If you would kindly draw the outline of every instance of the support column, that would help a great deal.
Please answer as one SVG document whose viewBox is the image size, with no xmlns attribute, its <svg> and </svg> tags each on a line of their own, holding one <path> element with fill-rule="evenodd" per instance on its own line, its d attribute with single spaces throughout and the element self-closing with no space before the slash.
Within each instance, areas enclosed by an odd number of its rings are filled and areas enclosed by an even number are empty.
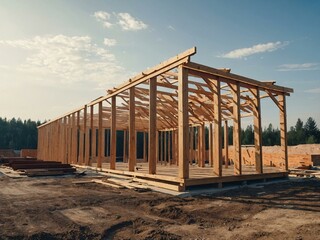
<svg viewBox="0 0 320 240">
<path fill-rule="evenodd" d="M 260 96 L 260 92 L 258 88 L 254 88 L 250 90 L 253 94 L 254 99 L 253 100 L 253 108 L 254 128 L 254 134 L 255 154 L 255 164 L 256 172 L 261 174 L 262 172 L 263 174 L 263 169 L 262 148 L 262 136 L 261 117 L 261 113 Z"/>
<path fill-rule="evenodd" d="M 213 94 L 214 104 L 214 123 L 213 121 L 214 127 L 214 140 L 213 145 L 214 143 L 213 150 L 214 148 L 213 170 L 216 175 L 221 176 L 222 176 L 222 142 L 221 121 L 221 98 L 220 87 L 221 89 L 219 78 L 218 80 L 214 79 L 212 79 Z"/>
<path fill-rule="evenodd" d="M 110 155 L 110 169 L 115 169 L 116 165 L 116 96 L 112 96 L 111 101 L 111 136 Z"/>
<path fill-rule="evenodd" d="M 102 168 L 102 161 L 103 151 L 104 149 L 102 145 L 103 143 L 102 137 L 103 137 L 102 120 L 102 102 L 99 102 L 98 105 L 98 155 L 97 164 L 97 168 Z"/>
<path fill-rule="evenodd" d="M 85 138 L 84 159 L 84 163 L 85 165 L 89 165 L 89 157 L 90 149 L 90 145 L 89 130 L 87 124 L 88 126 L 87 119 L 87 105 L 85 105 L 84 108 L 84 128 Z"/>
<path fill-rule="evenodd" d="M 178 68 L 178 119 L 179 149 L 179 178 L 184 179 L 189 178 L 189 158 L 188 154 L 189 146 L 189 127 L 188 104 L 188 72 L 186 68 L 185 70 L 181 64 Z"/>
<path fill-rule="evenodd" d="M 198 128 L 199 132 L 198 133 L 199 137 L 198 138 L 198 166 L 201 167 L 205 167 L 205 128 L 204 124 L 201 124 Z"/>
<path fill-rule="evenodd" d="M 228 146 L 229 145 L 228 141 L 229 143 L 228 138 L 228 122 L 227 120 L 223 121 L 225 122 L 224 127 L 224 142 L 225 158 L 225 168 L 228 168 L 229 158 L 229 153 L 228 149 L 229 151 Z"/>
<path fill-rule="evenodd" d="M 240 105 L 240 88 L 239 83 L 233 84 L 234 83 L 230 84 L 229 85 L 233 94 L 233 136 L 234 156 L 234 174 L 237 175 L 241 175 L 242 173 L 241 151 L 241 126 Z"/>
<path fill-rule="evenodd" d="M 214 160 L 213 151 L 213 127 L 211 122 L 209 125 L 209 163 L 210 167 L 213 167 L 213 158 Z"/>
<path fill-rule="evenodd" d="M 148 143 L 149 147 L 148 158 L 149 170 L 149 174 L 156 174 L 156 165 L 158 156 L 157 155 L 158 150 L 157 127 L 157 108 L 156 104 L 157 86 L 156 78 L 151 78 L 149 81 L 149 132 L 149 136 L 148 134 L 149 139 Z"/>
<path fill-rule="evenodd" d="M 96 155 L 96 131 L 94 127 L 94 105 L 91 105 L 90 108 L 90 121 L 91 137 L 90 147 L 91 151 L 91 158 L 88 165 L 91 166 L 92 163 Z"/>
<path fill-rule="evenodd" d="M 78 158 L 78 163 L 81 165 L 83 165 L 84 159 L 84 132 L 85 132 L 83 124 L 82 125 L 81 127 L 80 120 L 80 114 L 79 115 L 79 141 Z M 80 113 L 80 111 L 78 112 Z"/>
<path fill-rule="evenodd" d="M 287 139 L 287 125 L 286 106 L 286 99 L 284 94 L 282 94 L 278 96 L 278 99 L 280 111 L 280 135 L 281 141 L 280 139 L 281 147 L 281 159 L 284 164 L 284 170 L 288 171 L 288 158 Z"/>
<path fill-rule="evenodd" d="M 135 121 L 135 87 L 131 87 L 129 91 L 130 92 L 129 95 L 129 171 L 134 171 L 134 168 L 136 164 L 136 140 Z"/>
</svg>

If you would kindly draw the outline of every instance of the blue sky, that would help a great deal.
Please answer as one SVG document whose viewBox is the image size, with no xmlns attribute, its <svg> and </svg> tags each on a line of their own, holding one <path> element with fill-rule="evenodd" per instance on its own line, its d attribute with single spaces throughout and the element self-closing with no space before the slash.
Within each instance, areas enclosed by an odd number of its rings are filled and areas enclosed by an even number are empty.
<svg viewBox="0 0 320 240">
<path fill-rule="evenodd" d="M 295 92 L 288 98 L 288 125 L 293 126 L 299 116 L 304 122 L 310 115 L 320 124 L 320 35 L 320 1 L 215 1 L 211 0 L 193 1 L 153 1 L 149 0 L 133 1 L 88 1 L 74 0 L 64 1 L 32 0 L 26 1 L 0 0 L 0 82 L 1 86 L 0 103 L 0 116 L 9 118 L 17 117 L 43 120 L 53 118 L 80 106 L 104 94 L 106 89 L 116 86 L 141 71 L 196 45 L 198 54 L 192 57 L 193 61 L 217 68 L 231 68 L 232 72 L 259 80 L 275 80 L 277 84 L 293 88 Z M 277 126 L 279 121 L 278 113 L 267 101 L 263 106 L 263 126 L 270 122 Z"/>
</svg>

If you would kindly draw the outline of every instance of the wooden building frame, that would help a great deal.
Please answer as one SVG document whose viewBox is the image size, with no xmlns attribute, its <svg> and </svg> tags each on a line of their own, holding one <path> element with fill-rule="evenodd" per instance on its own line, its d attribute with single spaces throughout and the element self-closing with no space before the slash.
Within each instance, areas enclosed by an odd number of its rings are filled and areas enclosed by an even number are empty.
<svg viewBox="0 0 320 240">
<path fill-rule="evenodd" d="M 192 186 L 207 184 L 221 184 L 225 182 L 284 177 L 288 175 L 287 127 L 286 114 L 286 97 L 292 93 L 293 89 L 275 85 L 275 82 L 263 82 L 231 73 L 229 69 L 218 69 L 202 65 L 191 61 L 191 56 L 197 52 L 194 47 L 156 66 L 145 71 L 117 87 L 107 91 L 107 94 L 83 106 L 46 123 L 38 127 L 38 159 L 47 160 L 55 160 L 60 162 L 93 167 L 107 172 L 132 176 L 158 186 L 180 191 Z M 266 167 L 263 163 L 262 146 L 261 108 L 260 101 L 264 98 L 270 98 L 279 110 L 282 158 L 283 163 L 282 168 L 275 171 L 265 171 Z M 245 117 L 252 117 L 254 128 L 255 161 L 253 170 L 245 173 L 241 153 L 241 119 Z M 144 132 L 144 153 L 142 170 L 137 167 L 137 132 Z M 228 141 L 222 142 L 222 136 L 227 133 L 228 122 L 233 125 L 233 138 L 234 154 L 230 157 L 228 153 Z M 123 131 L 123 160 L 118 162 L 116 156 L 117 131 Z M 207 155 L 205 140 L 207 134 L 209 143 Z"/>
</svg>

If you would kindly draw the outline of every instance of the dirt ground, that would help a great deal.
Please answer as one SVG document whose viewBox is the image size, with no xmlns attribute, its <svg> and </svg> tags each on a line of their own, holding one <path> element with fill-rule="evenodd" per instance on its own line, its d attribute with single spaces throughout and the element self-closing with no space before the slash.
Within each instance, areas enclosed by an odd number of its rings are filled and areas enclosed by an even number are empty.
<svg viewBox="0 0 320 240">
<path fill-rule="evenodd" d="M 182 198 L 149 191 L 137 191 L 130 189 L 116 189 L 95 183 L 74 184 L 80 180 L 73 177 L 61 178 L 23 178 L 15 179 L 0 175 L 0 239 L 136 239 L 296 239 L 320 239 L 320 179 L 303 179 L 289 182 L 275 183 L 263 186 L 244 186 L 235 190 L 231 190 L 210 195 Z"/>
</svg>

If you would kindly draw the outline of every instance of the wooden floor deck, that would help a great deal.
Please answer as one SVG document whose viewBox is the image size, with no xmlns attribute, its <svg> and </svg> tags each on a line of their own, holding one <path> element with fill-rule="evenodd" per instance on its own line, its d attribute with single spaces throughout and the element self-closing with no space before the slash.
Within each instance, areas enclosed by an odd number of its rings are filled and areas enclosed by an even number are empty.
<svg viewBox="0 0 320 240">
<path fill-rule="evenodd" d="M 178 166 L 167 164 L 157 164 L 157 174 L 148 174 L 148 163 L 137 163 L 136 167 L 134 172 L 128 172 L 128 163 L 118 162 L 117 161 L 115 170 L 110 170 L 110 163 L 103 163 L 101 171 L 128 176 L 130 176 L 141 179 L 147 179 L 156 186 L 160 186 L 167 188 L 174 189 L 178 191 L 191 186 L 214 184 L 220 184 L 230 182 L 237 182 L 253 180 L 264 180 L 272 178 L 288 177 L 288 172 L 276 167 L 263 166 L 264 174 L 259 174 L 255 172 L 255 166 L 242 165 L 242 175 L 234 175 L 234 169 L 232 165 L 227 168 L 223 165 L 222 178 L 213 173 L 213 168 L 209 166 L 201 167 L 194 165 L 189 166 L 189 179 L 182 179 L 178 178 Z M 94 162 L 91 167 L 97 167 Z"/>
</svg>

